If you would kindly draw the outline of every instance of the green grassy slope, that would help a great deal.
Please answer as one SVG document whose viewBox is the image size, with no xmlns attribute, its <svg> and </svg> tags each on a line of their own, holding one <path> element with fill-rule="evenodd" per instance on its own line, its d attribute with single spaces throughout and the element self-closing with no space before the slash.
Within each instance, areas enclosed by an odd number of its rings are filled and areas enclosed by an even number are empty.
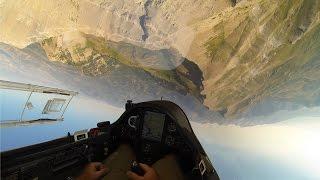
<svg viewBox="0 0 320 180">
<path fill-rule="evenodd" d="M 86 34 L 82 34 L 81 41 L 77 41 L 77 40 L 66 43 L 65 42 L 61 43 L 61 37 L 54 37 L 46 39 L 41 42 L 41 45 L 46 52 L 49 59 L 62 62 L 73 66 L 77 68 L 86 75 L 93 76 L 103 76 L 107 77 L 109 72 L 110 73 L 120 68 L 127 68 L 136 71 L 142 71 L 149 74 L 154 77 L 155 80 L 168 85 L 168 87 L 183 94 L 189 93 L 196 97 L 198 100 L 203 101 L 203 97 L 200 93 L 202 90 L 202 73 L 197 65 L 179 55 L 176 51 L 171 49 L 163 50 L 151 50 L 139 47 L 128 43 L 107 41 L 103 38 Z M 163 68 L 161 64 L 164 64 L 171 68 Z"/>
<path fill-rule="evenodd" d="M 205 78 L 207 85 L 204 92 L 206 96 L 205 103 L 213 109 L 227 112 L 225 116 L 233 116 L 244 111 L 249 107 L 267 97 L 271 97 L 286 101 L 298 102 L 308 106 L 315 105 L 320 94 L 320 26 L 319 22 L 320 8 L 320 1 L 298 0 L 267 1 L 262 0 L 248 5 L 236 6 L 228 15 L 235 18 L 222 19 L 218 24 L 213 27 L 211 31 L 215 32 L 215 35 L 209 38 L 204 45 L 208 56 L 211 61 L 205 69 Z M 224 70 L 217 76 L 213 77 L 210 71 L 215 71 L 211 67 L 219 63 Z"/>
</svg>

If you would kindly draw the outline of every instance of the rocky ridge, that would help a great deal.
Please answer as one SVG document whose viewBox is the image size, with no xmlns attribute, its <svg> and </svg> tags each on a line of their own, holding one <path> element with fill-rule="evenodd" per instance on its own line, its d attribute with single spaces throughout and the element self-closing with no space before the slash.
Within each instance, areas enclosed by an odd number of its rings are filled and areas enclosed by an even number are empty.
<svg viewBox="0 0 320 180">
<path fill-rule="evenodd" d="M 276 99 L 277 103 L 297 103 L 303 106 L 319 106 L 320 86 L 319 72 L 320 66 L 320 20 L 320 3 L 316 1 L 305 1 L 301 0 L 287 1 L 261 1 L 242 1 L 233 8 L 217 14 L 203 21 L 198 22 L 194 27 L 198 33 L 190 49 L 188 57 L 197 63 L 204 74 L 204 86 L 205 104 L 214 110 L 222 112 L 225 116 L 230 118 L 249 113 L 257 105 L 262 103 L 266 99 Z"/>
</svg>

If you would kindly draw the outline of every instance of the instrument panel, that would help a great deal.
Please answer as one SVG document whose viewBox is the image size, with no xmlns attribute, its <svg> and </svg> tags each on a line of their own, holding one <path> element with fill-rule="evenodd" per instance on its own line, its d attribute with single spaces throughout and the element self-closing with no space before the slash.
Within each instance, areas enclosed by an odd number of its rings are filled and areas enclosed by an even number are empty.
<svg viewBox="0 0 320 180">
<path fill-rule="evenodd" d="M 124 124 L 125 126 L 122 131 L 125 139 L 130 139 L 136 150 L 137 157 L 139 161 L 148 164 L 152 164 L 159 159 L 164 155 L 177 150 L 190 152 L 190 149 L 177 126 L 176 122 L 172 119 L 166 114 L 152 109 L 142 109 L 130 114 L 124 118 Z"/>
</svg>

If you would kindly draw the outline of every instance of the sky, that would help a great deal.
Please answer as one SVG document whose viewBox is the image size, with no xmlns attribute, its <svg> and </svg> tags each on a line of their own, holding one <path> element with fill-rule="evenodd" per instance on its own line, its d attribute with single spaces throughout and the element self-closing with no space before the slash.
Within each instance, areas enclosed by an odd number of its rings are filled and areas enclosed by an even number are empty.
<svg viewBox="0 0 320 180">
<path fill-rule="evenodd" d="M 88 98 L 84 96 L 78 96 L 73 99 L 70 104 L 64 116 L 64 121 L 55 123 L 45 124 L 40 124 L 29 126 L 20 126 L 0 129 L 1 133 L 1 151 L 13 149 L 25 146 L 47 141 L 65 136 L 66 136 L 68 132 L 73 133 L 76 131 L 91 128 L 96 127 L 97 122 L 105 121 L 109 121 L 113 122 L 121 115 L 124 110 L 121 108 L 117 108 L 104 103 L 97 100 L 93 100 Z M 0 111 L 2 115 L 6 112 Z M 4 95 L 0 92 L 0 96 Z M 20 114 L 20 111 L 17 112 Z M 14 106 L 11 108 L 15 108 Z"/>
<path fill-rule="evenodd" d="M 320 171 L 320 122 L 318 117 L 310 117 L 306 116 L 304 117 L 294 118 L 283 121 L 279 123 L 246 127 L 231 125 L 203 124 L 193 122 L 192 125 L 195 132 L 205 148 L 210 158 L 216 166 L 221 176 L 227 179 L 234 177 L 239 177 L 235 179 L 320 179 Z"/>
</svg>

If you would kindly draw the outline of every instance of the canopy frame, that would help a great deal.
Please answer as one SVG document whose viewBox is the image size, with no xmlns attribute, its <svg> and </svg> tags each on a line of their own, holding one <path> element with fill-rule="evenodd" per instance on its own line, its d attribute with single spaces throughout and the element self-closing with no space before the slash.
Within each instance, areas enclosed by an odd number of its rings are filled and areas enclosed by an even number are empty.
<svg viewBox="0 0 320 180">
<path fill-rule="evenodd" d="M 0 121 L 0 126 L 3 127 L 20 126 L 24 125 L 39 124 L 49 123 L 59 121 L 63 121 L 65 112 L 74 96 L 78 95 L 79 93 L 78 92 L 61 89 L 36 85 L 23 83 L 0 80 L 0 89 L 14 90 L 30 92 L 27 98 L 22 111 L 18 120 L 12 120 Z M 23 117 L 29 101 L 33 93 L 37 92 L 36 93 L 52 94 L 68 96 L 70 96 L 70 97 L 65 106 L 61 112 L 62 112 L 59 118 L 49 119 L 37 119 L 23 120 Z"/>
</svg>

